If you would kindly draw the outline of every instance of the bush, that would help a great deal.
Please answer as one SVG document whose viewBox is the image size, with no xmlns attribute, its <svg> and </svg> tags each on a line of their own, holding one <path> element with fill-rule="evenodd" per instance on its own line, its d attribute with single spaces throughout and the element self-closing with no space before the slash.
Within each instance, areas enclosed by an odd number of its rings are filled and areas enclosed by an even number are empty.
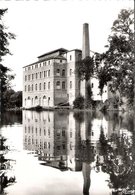
<svg viewBox="0 0 135 195">
<path fill-rule="evenodd" d="M 73 105 L 73 107 L 79 109 L 83 109 L 84 107 L 84 97 L 83 96 L 79 96 L 74 100 Z"/>
</svg>

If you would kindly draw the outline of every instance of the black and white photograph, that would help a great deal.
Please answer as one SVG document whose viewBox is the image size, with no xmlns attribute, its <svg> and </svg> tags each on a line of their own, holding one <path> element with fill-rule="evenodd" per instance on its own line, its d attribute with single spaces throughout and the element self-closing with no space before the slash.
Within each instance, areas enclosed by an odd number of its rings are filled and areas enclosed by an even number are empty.
<svg viewBox="0 0 135 195">
<path fill-rule="evenodd" d="M 135 15 L 135 0 L 0 0 L 0 195 L 135 195 L 135 23 L 134 19 Z"/>
</svg>

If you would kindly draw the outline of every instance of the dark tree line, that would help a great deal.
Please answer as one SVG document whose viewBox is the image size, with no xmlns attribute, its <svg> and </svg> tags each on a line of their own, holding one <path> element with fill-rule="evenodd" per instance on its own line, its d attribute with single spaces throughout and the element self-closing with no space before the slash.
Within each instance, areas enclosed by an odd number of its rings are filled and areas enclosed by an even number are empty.
<svg viewBox="0 0 135 195">
<path fill-rule="evenodd" d="M 107 51 L 101 54 L 96 54 L 95 57 L 96 72 L 98 76 L 100 84 L 99 86 L 102 94 L 103 90 L 103 86 L 110 82 L 110 88 L 111 92 L 115 93 L 117 90 L 121 96 L 126 97 L 131 104 L 133 103 L 133 99 L 134 95 L 133 91 L 134 87 L 134 52 L 133 41 L 134 35 L 133 31 L 134 19 L 133 10 L 128 9 L 130 10 L 123 9 L 118 16 L 118 17 L 113 23 L 113 25 L 111 29 L 111 33 L 108 38 L 108 45 L 106 46 L 107 50 Z"/>
<path fill-rule="evenodd" d="M 0 9 L 0 111 L 2 112 L 7 107 L 9 107 L 9 102 L 10 104 L 11 100 L 8 95 L 12 93 L 12 104 L 13 106 L 13 94 L 17 96 L 18 93 L 21 94 L 19 91 L 16 95 L 15 91 L 14 94 L 12 89 L 11 91 L 11 82 L 13 78 L 14 80 L 15 75 L 11 74 L 11 69 L 6 66 L 3 65 L 3 59 L 6 55 L 10 54 L 11 55 L 10 51 L 8 47 L 9 47 L 9 42 L 11 39 L 15 39 L 15 35 L 12 33 L 8 32 L 7 28 L 4 24 L 3 21 L 3 17 L 4 15 L 7 11 L 7 9 Z M 16 105 L 17 106 L 15 102 L 14 101 L 14 105 Z M 18 104 L 20 105 L 21 104 L 17 103 Z M 11 105 L 10 106 L 11 108 Z"/>
</svg>

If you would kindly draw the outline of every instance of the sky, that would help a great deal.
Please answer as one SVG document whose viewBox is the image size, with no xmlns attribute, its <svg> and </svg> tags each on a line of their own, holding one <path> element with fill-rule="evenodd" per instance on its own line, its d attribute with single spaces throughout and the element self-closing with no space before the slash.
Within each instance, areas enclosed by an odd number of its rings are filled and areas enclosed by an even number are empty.
<svg viewBox="0 0 135 195">
<path fill-rule="evenodd" d="M 12 69 L 12 73 L 17 75 L 16 76 L 13 82 L 13 87 L 15 91 L 23 90 L 23 69 L 22 67 L 34 62 L 37 61 L 37 57 L 45 53 L 62 47 L 69 50 L 76 49 L 82 49 L 82 37 L 83 23 L 89 23 L 90 49 L 93 51 L 101 53 L 101 52 L 106 51 L 104 47 L 107 43 L 107 39 L 110 33 L 113 22 L 117 17 L 121 9 L 126 9 L 134 7 L 134 0 L 0 0 L 0 8 L 8 8 L 8 12 L 4 15 L 3 21 L 4 25 L 8 27 L 8 31 L 13 33 L 16 35 L 16 39 L 10 41 L 9 49 L 13 55 L 7 55 L 4 59 L 3 64 L 7 66 Z"/>
</svg>

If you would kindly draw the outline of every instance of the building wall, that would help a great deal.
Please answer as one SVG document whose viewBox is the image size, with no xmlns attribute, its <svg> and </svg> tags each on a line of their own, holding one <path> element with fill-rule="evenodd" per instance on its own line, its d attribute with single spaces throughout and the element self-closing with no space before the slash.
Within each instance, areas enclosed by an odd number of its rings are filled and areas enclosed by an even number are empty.
<svg viewBox="0 0 135 195">
<path fill-rule="evenodd" d="M 53 106 L 58 103 L 57 97 L 60 93 L 62 97 L 63 98 L 60 98 L 67 102 L 67 97 L 66 90 L 59 91 L 59 92 L 55 90 L 56 82 L 55 76 L 54 76 L 56 67 L 54 70 L 56 60 L 52 59 L 51 60 L 45 61 L 44 61 L 41 63 L 36 63 L 27 67 L 24 68 L 23 77 L 24 82 L 23 89 L 23 107 L 27 108 L 34 107 L 39 105 L 43 107 Z M 65 78 L 67 77 L 63 77 L 63 81 L 65 81 Z M 64 67 L 65 69 L 65 65 L 63 65 Z M 56 98 L 55 100 L 54 95 Z M 63 100 L 59 100 L 62 101 L 64 101 Z"/>
<path fill-rule="evenodd" d="M 61 103 L 65 103 L 68 102 L 67 89 L 67 65 L 66 60 L 57 60 L 59 59 L 55 60 L 54 65 L 54 105 L 57 105 Z"/>
<path fill-rule="evenodd" d="M 97 101 L 95 100 L 102 101 L 104 102 L 107 98 L 108 100 L 108 87 L 106 86 L 104 86 L 103 91 L 103 93 L 101 97 L 99 86 L 99 80 L 97 78 L 93 77 L 92 76 L 90 83 L 91 81 L 91 84 L 92 96 L 93 100 Z"/>
<path fill-rule="evenodd" d="M 48 112 L 40 113 L 29 111 L 23 111 L 23 137 L 24 149 L 30 150 L 33 151 L 43 152 L 45 157 L 50 156 L 48 157 L 54 156 L 54 113 Z"/>
<path fill-rule="evenodd" d="M 69 100 L 69 104 L 72 105 L 73 105 L 73 102 L 75 99 L 79 94 L 79 89 L 80 91 L 79 85 L 79 81 L 76 70 L 77 62 L 79 60 L 81 53 L 82 52 L 78 50 L 75 50 L 68 52 L 66 56 L 67 60 L 67 92 Z"/>
</svg>

